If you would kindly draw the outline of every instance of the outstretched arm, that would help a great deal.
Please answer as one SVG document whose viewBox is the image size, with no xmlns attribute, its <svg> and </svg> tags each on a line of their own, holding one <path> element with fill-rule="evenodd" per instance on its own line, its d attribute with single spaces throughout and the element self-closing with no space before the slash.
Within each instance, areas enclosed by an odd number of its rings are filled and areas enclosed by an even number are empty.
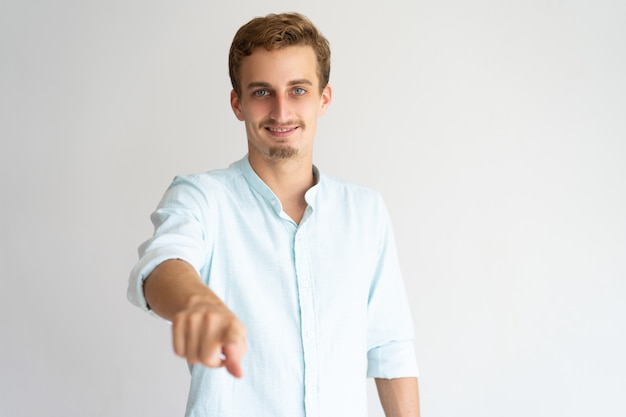
<svg viewBox="0 0 626 417">
<path fill-rule="evenodd" d="M 376 378 L 375 380 L 380 400 L 386 417 L 420 417 L 419 391 L 417 378 L 410 378 L 400 378 L 388 379 Z"/>
<path fill-rule="evenodd" d="M 209 367 L 218 367 L 225 366 L 230 373 L 236 377 L 241 377 L 243 374 L 240 363 L 246 349 L 246 334 L 245 327 L 217 296 L 203 283 L 194 268 L 189 264 L 181 260 L 168 260 L 159 265 L 144 281 L 144 293 L 149 306 L 158 315 L 172 322 L 174 352 L 192 364 L 199 363 Z"/>
</svg>

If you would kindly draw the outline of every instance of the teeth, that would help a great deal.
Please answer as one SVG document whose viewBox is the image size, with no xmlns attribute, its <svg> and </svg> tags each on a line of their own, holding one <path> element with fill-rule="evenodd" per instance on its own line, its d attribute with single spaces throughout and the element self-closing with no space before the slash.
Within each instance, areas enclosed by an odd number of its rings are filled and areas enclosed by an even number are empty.
<svg viewBox="0 0 626 417">
<path fill-rule="evenodd" d="M 268 129 L 274 132 L 281 133 L 282 133 L 286 132 L 292 129 L 288 128 L 282 129 L 274 128 L 270 128 Z"/>
</svg>

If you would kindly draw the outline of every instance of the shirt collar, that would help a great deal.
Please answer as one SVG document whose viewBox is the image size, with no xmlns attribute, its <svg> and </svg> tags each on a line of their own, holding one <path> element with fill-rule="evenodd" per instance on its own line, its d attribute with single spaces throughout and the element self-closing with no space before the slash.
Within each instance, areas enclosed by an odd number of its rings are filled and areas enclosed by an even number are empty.
<svg viewBox="0 0 626 417">
<path fill-rule="evenodd" d="M 313 174 L 315 183 L 305 194 L 305 200 L 310 207 L 314 209 L 316 205 L 317 198 L 316 197 L 321 184 L 323 178 L 320 173 L 317 167 L 313 164 Z"/>
<path fill-rule="evenodd" d="M 282 206 L 280 201 L 268 185 L 264 183 L 262 179 L 258 176 L 249 163 L 248 154 L 245 157 L 233 164 L 233 166 L 239 169 L 251 188 L 260 194 L 279 215 L 282 211 Z M 315 208 L 316 197 L 320 184 L 322 181 L 322 177 L 317 167 L 313 165 L 313 173 L 315 181 L 315 185 L 305 192 L 305 200 L 310 207 Z"/>
</svg>

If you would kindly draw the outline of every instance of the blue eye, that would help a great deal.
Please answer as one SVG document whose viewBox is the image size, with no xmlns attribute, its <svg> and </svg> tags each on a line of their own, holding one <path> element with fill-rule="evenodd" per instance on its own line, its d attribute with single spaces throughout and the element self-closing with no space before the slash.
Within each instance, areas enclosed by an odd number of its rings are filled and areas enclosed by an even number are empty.
<svg viewBox="0 0 626 417">
<path fill-rule="evenodd" d="M 267 90 L 258 90 L 253 93 L 255 97 L 264 97 L 270 94 L 269 93 Z"/>
<path fill-rule="evenodd" d="M 306 93 L 306 91 L 305 89 L 300 87 L 295 87 L 293 91 L 295 95 L 302 95 Z"/>
</svg>

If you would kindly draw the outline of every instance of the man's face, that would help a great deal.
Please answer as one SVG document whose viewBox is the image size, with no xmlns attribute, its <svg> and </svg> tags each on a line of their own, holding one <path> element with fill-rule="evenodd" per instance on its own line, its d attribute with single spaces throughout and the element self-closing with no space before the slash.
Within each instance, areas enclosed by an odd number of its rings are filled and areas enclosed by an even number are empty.
<svg viewBox="0 0 626 417">
<path fill-rule="evenodd" d="M 317 72 L 317 63 L 314 51 L 311 46 L 292 46 L 270 51 L 258 47 L 250 56 L 243 58 L 240 69 L 241 96 L 231 91 L 231 105 L 237 118 L 245 123 L 250 156 L 271 160 L 311 157 L 317 122 L 317 118 L 325 112 L 331 100 L 331 89 L 327 85 L 321 92 Z"/>
</svg>

